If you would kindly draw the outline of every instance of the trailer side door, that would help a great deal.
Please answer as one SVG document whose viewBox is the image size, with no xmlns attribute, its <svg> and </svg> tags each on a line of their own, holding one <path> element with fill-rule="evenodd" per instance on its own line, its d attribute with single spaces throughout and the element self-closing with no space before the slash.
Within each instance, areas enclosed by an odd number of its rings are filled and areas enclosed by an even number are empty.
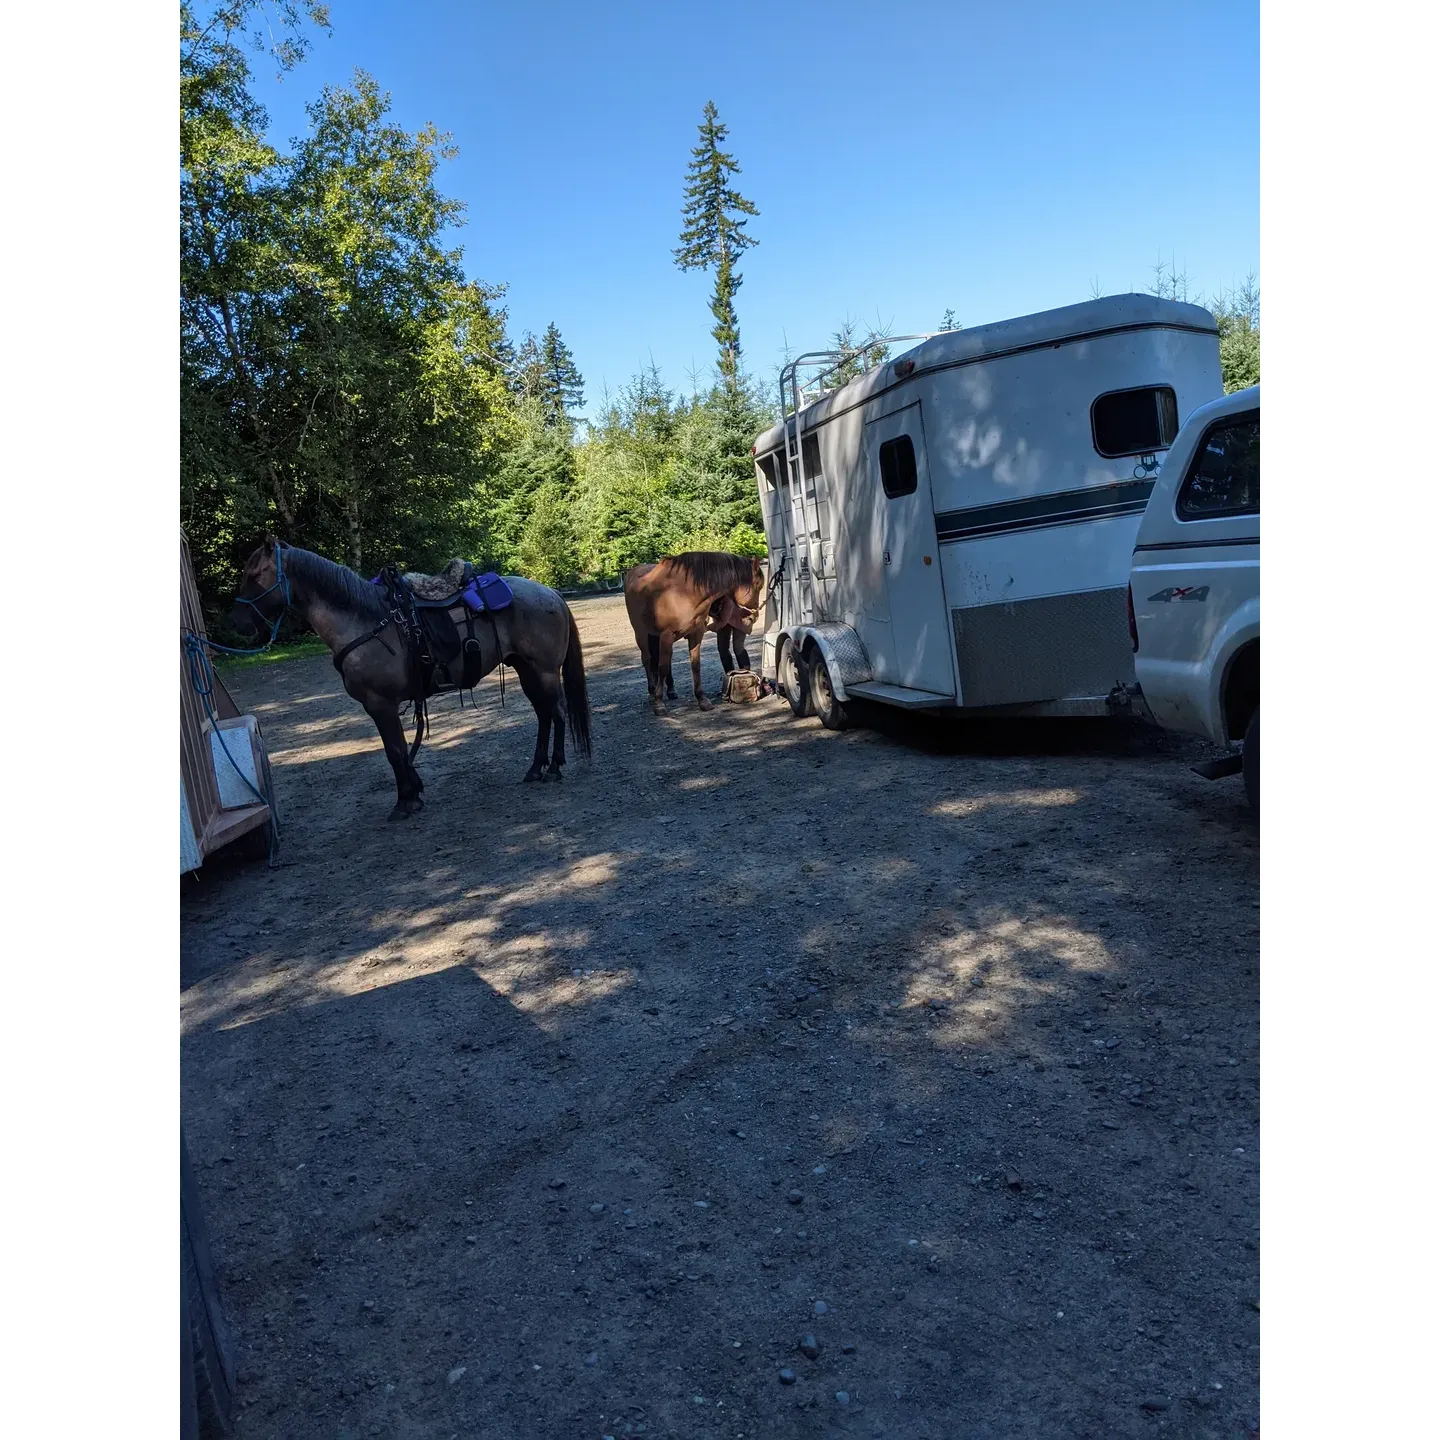
<svg viewBox="0 0 1440 1440">
<path fill-rule="evenodd" d="M 865 425 L 867 470 L 880 493 L 884 547 L 882 559 L 900 685 L 943 695 L 955 695 L 954 669 L 949 618 L 941 570 L 919 401 Z"/>
</svg>

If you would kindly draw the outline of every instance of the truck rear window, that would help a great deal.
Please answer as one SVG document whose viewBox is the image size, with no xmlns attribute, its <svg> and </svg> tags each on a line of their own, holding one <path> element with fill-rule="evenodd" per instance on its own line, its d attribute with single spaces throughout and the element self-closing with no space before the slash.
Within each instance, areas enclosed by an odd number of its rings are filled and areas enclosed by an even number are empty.
<svg viewBox="0 0 1440 1440">
<path fill-rule="evenodd" d="M 1106 393 L 1097 398 L 1091 408 L 1092 430 L 1094 446 L 1098 453 L 1108 458 L 1149 454 L 1170 447 L 1178 431 L 1178 414 L 1175 393 L 1170 386 L 1153 386 Z"/>
<path fill-rule="evenodd" d="M 1200 444 L 1177 497 L 1176 512 L 1181 520 L 1219 517 L 1258 513 L 1260 506 L 1260 419 L 1258 411 L 1217 422 L 1207 431 Z"/>
</svg>

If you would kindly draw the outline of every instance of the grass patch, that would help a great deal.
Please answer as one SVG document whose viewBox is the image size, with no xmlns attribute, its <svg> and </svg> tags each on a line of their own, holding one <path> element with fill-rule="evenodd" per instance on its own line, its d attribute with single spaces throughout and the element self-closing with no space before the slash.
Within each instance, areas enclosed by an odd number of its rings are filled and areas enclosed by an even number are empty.
<svg viewBox="0 0 1440 1440">
<path fill-rule="evenodd" d="M 317 637 L 311 636 L 296 641 L 279 643 L 267 650 L 257 654 L 242 656 L 215 654 L 214 661 L 217 668 L 223 670 L 235 670 L 260 665 L 328 655 L 330 651 L 327 645 Z"/>
</svg>

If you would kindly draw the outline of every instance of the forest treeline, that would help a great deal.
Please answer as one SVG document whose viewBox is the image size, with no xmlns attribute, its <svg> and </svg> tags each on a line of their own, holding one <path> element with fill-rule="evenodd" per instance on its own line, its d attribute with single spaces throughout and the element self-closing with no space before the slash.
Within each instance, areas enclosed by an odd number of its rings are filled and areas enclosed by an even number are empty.
<svg viewBox="0 0 1440 1440">
<path fill-rule="evenodd" d="M 652 366 L 615 394 L 590 398 L 557 319 L 540 335 L 511 335 L 504 285 L 470 277 L 455 239 L 464 206 L 443 194 L 438 172 L 455 147 L 435 126 L 412 132 L 396 124 L 377 80 L 358 72 L 348 86 L 325 87 L 307 108 L 311 127 L 288 153 L 273 146 L 252 82 L 255 59 L 287 72 L 303 62 L 309 35 L 329 30 L 327 8 L 310 0 L 226 0 L 203 11 L 181 4 L 181 511 L 202 592 L 211 604 L 232 593 L 239 561 L 267 530 L 371 572 L 390 560 L 426 570 L 457 554 L 558 585 L 616 576 L 632 563 L 689 548 L 764 553 L 750 444 L 777 416 L 775 382 L 746 370 L 735 301 L 756 207 L 735 188 L 738 170 L 714 105 L 706 105 L 684 182 L 675 265 L 713 275 L 714 383 L 678 394 Z M 1258 292 L 1251 287 L 1218 301 L 1228 388 L 1258 379 Z M 846 323 L 833 339 L 877 356 L 884 340 Z M 1186 281 L 1172 271 L 1155 285 L 1177 294 Z"/>
</svg>

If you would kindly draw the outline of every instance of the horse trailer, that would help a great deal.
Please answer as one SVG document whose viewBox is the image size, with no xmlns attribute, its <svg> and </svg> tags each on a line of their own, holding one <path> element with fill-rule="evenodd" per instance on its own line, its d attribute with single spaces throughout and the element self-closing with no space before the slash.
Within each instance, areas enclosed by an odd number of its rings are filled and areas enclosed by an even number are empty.
<svg viewBox="0 0 1440 1440">
<path fill-rule="evenodd" d="M 1140 295 L 1110 297 L 986 326 L 917 337 L 921 343 L 826 392 L 825 379 L 855 359 L 854 352 L 803 355 L 782 370 L 782 422 L 758 437 L 754 452 L 772 581 L 761 666 L 799 714 L 817 713 L 826 725 L 843 726 L 852 698 L 933 711 L 1039 715 L 1104 714 L 1127 708 L 1136 690 L 1126 588 L 1136 531 L 1162 457 L 1190 411 L 1222 394 L 1217 326 L 1201 307 Z"/>
</svg>

